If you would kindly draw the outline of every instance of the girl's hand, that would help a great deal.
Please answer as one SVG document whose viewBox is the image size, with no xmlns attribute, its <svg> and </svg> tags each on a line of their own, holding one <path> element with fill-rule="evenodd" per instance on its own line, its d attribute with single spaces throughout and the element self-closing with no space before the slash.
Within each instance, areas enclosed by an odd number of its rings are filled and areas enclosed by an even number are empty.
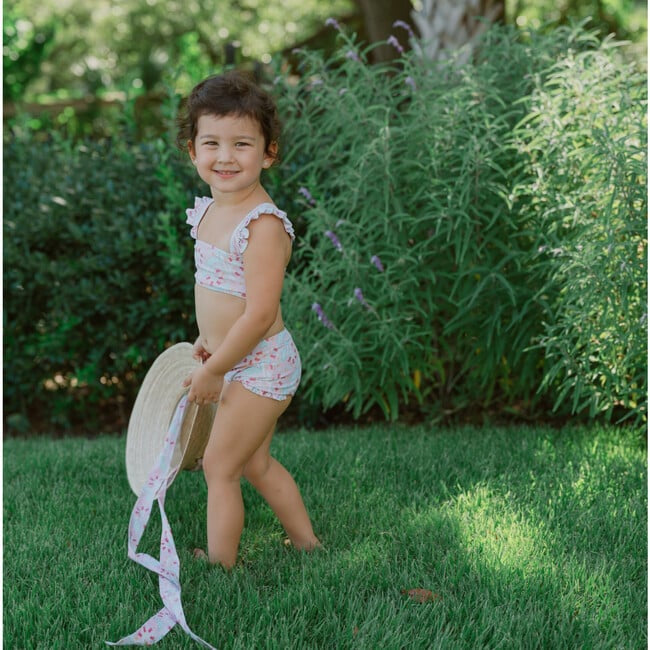
<svg viewBox="0 0 650 650">
<path fill-rule="evenodd" d="M 189 401 L 201 405 L 213 402 L 215 403 L 219 401 L 224 379 L 223 375 L 217 375 L 213 373 L 204 365 L 194 371 L 183 382 L 184 387 L 190 387 L 188 398 Z"/>
<path fill-rule="evenodd" d="M 209 359 L 211 355 L 203 346 L 202 342 L 202 338 L 200 335 L 195 342 L 192 349 L 192 356 L 194 359 L 203 363 Z"/>
</svg>

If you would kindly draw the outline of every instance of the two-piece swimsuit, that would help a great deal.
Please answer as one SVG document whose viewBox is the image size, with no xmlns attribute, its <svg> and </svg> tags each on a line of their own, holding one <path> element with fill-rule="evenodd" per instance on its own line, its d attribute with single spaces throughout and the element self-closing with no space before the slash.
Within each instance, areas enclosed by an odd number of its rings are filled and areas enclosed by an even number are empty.
<svg viewBox="0 0 650 650">
<path fill-rule="evenodd" d="M 195 198 L 195 206 L 187 210 L 187 223 L 192 226 L 190 234 L 196 240 L 194 251 L 196 269 L 195 276 L 196 284 L 207 289 L 232 295 L 246 299 L 243 254 L 248 244 L 250 222 L 265 214 L 271 214 L 279 218 L 291 239 L 295 239 L 294 229 L 285 212 L 270 203 L 262 203 L 249 212 L 235 228 L 230 238 L 229 251 L 224 250 L 198 238 L 198 227 L 213 199 L 209 197 Z M 299 353 L 287 328 L 263 340 L 244 358 L 225 374 L 224 378 L 226 382 L 238 381 L 255 394 L 282 401 L 296 392 L 301 376 L 301 365 Z"/>
</svg>

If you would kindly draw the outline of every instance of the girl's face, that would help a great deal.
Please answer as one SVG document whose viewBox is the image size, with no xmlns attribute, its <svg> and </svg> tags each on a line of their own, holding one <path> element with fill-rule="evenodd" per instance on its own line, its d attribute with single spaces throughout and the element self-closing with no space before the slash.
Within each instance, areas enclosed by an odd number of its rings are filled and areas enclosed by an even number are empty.
<svg viewBox="0 0 650 650">
<path fill-rule="evenodd" d="M 211 187 L 213 196 L 229 194 L 234 195 L 238 194 L 247 195 L 259 182 L 259 177 L 262 169 L 270 167 L 276 148 L 275 142 L 270 145 L 269 152 L 265 151 L 264 137 L 258 123 L 248 117 L 207 115 L 200 115 L 197 126 L 197 134 L 194 142 L 188 141 L 189 153 L 200 177 Z"/>
</svg>

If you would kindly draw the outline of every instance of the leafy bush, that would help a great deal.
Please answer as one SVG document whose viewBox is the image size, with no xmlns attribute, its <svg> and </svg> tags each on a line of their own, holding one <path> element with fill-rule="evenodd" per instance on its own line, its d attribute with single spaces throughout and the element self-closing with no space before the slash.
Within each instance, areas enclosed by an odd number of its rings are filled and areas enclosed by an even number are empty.
<svg viewBox="0 0 650 650">
<path fill-rule="evenodd" d="M 540 399 L 539 385 L 549 390 L 560 412 L 579 411 L 584 402 L 562 403 L 566 385 L 555 380 L 560 370 L 555 354 L 574 309 L 561 298 L 569 291 L 555 258 L 539 260 L 540 234 L 554 228 L 558 238 L 577 236 L 561 227 L 564 201 L 560 160 L 575 155 L 570 136 L 542 160 L 532 154 L 534 132 L 516 124 L 537 118 L 554 121 L 542 97 L 556 87 L 558 70 L 564 70 L 567 87 L 581 89 L 581 106 L 621 106 L 611 117 L 609 134 L 630 135 L 630 123 L 643 121 L 644 105 L 619 99 L 639 80 L 627 81 L 628 68 L 617 61 L 612 48 L 599 45 L 592 34 L 579 28 L 561 29 L 546 37 L 533 34 L 522 40 L 511 30 L 495 28 L 489 32 L 476 62 L 466 66 L 426 62 L 409 53 L 393 68 L 369 67 L 353 36 L 340 33 L 340 49 L 328 60 L 318 53 L 303 52 L 300 80 L 276 79 L 286 123 L 285 185 L 301 195 L 306 232 L 296 249 L 296 271 L 291 278 L 285 309 L 305 361 L 303 390 L 309 399 L 328 407 L 344 401 L 356 416 L 377 405 L 392 419 L 405 404 L 416 402 L 433 417 L 473 408 L 531 413 Z M 616 200 L 618 215 L 629 224 L 631 247 L 641 245 L 644 228 L 627 213 L 643 211 L 638 190 L 633 200 Z M 625 381 L 641 400 L 642 348 L 630 333 L 632 320 L 625 341 L 634 369 Z M 525 193 L 548 169 L 548 202 L 543 225 L 532 207 L 536 200 Z M 608 85 L 569 63 L 581 50 L 611 71 Z M 612 179 L 591 175 L 590 190 L 602 205 L 613 198 Z M 599 150 L 590 149 L 601 171 L 612 167 L 605 130 Z M 619 169 L 640 155 L 640 146 L 630 150 L 623 139 L 616 148 Z M 598 313 L 604 295 L 593 291 L 585 308 Z M 557 120 L 572 95 L 556 91 Z M 609 339 L 609 358 L 621 354 L 621 338 Z M 579 388 L 588 392 L 601 389 L 584 373 Z M 646 178 L 635 168 L 633 181 L 641 190 Z M 639 253 L 635 267 L 645 273 L 644 257 Z M 618 400 L 635 409 L 633 402 L 619 395 Z"/>
<path fill-rule="evenodd" d="M 545 351 L 546 365 L 542 387 L 551 391 L 557 407 L 566 399 L 573 412 L 588 410 L 590 417 L 604 411 L 609 419 L 614 413 L 645 422 L 647 411 L 647 163 L 646 80 L 630 65 L 621 64 L 612 51 L 614 44 L 606 41 L 600 49 L 575 53 L 570 50 L 550 68 L 546 80 L 536 80 L 527 117 L 514 132 L 515 141 L 528 160 L 528 179 L 516 191 L 537 237 L 537 264 L 530 265 L 540 295 L 545 294 L 549 305 L 538 346 Z"/>
<path fill-rule="evenodd" d="M 27 430 L 30 425 L 59 429 L 83 422 L 88 432 L 105 421 L 116 422 L 115 409 L 122 410 L 121 419 L 124 423 L 136 390 L 147 367 L 168 341 L 184 340 L 193 329 L 191 246 L 182 219 L 169 220 L 163 183 L 156 173 L 163 164 L 167 149 L 154 144 L 127 145 L 119 140 L 74 145 L 59 138 L 40 141 L 37 134 L 22 131 L 4 142 L 5 184 L 4 226 L 5 416 L 10 428 Z M 183 166 L 176 164 L 176 177 L 188 179 Z M 189 206 L 193 192 L 188 190 L 185 200 Z"/>
</svg>

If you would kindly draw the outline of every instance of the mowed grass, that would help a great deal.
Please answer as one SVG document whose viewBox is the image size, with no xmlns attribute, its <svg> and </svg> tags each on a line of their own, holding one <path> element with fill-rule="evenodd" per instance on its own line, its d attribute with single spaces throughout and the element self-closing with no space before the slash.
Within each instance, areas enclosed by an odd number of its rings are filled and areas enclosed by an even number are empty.
<svg viewBox="0 0 650 650">
<path fill-rule="evenodd" d="M 536 427 L 438 429 L 434 427 L 381 425 L 368 428 L 338 428 L 322 432 L 294 431 L 276 434 L 272 450 L 296 478 L 326 550 L 309 555 L 285 547 L 283 531 L 262 499 L 245 484 L 246 524 L 240 550 L 241 562 L 230 574 L 191 558 L 192 547 L 205 545 L 205 486 L 201 473 L 182 473 L 170 489 L 166 505 L 179 552 L 185 614 L 192 630 L 219 649 L 300 648 L 645 648 L 647 643 L 647 455 L 643 433 L 606 427 L 552 429 Z M 123 437 L 104 436 L 94 439 L 9 439 L 4 442 L 4 648 L 53 649 L 99 648 L 132 632 L 161 607 L 156 576 L 126 558 L 126 527 L 135 499 L 125 479 Z M 199 648 L 176 627 L 157 646 L 162 649 Z M 158 556 L 159 518 L 155 510 L 141 549 Z M 426 602 L 416 602 L 407 591 L 425 589 Z"/>
</svg>

